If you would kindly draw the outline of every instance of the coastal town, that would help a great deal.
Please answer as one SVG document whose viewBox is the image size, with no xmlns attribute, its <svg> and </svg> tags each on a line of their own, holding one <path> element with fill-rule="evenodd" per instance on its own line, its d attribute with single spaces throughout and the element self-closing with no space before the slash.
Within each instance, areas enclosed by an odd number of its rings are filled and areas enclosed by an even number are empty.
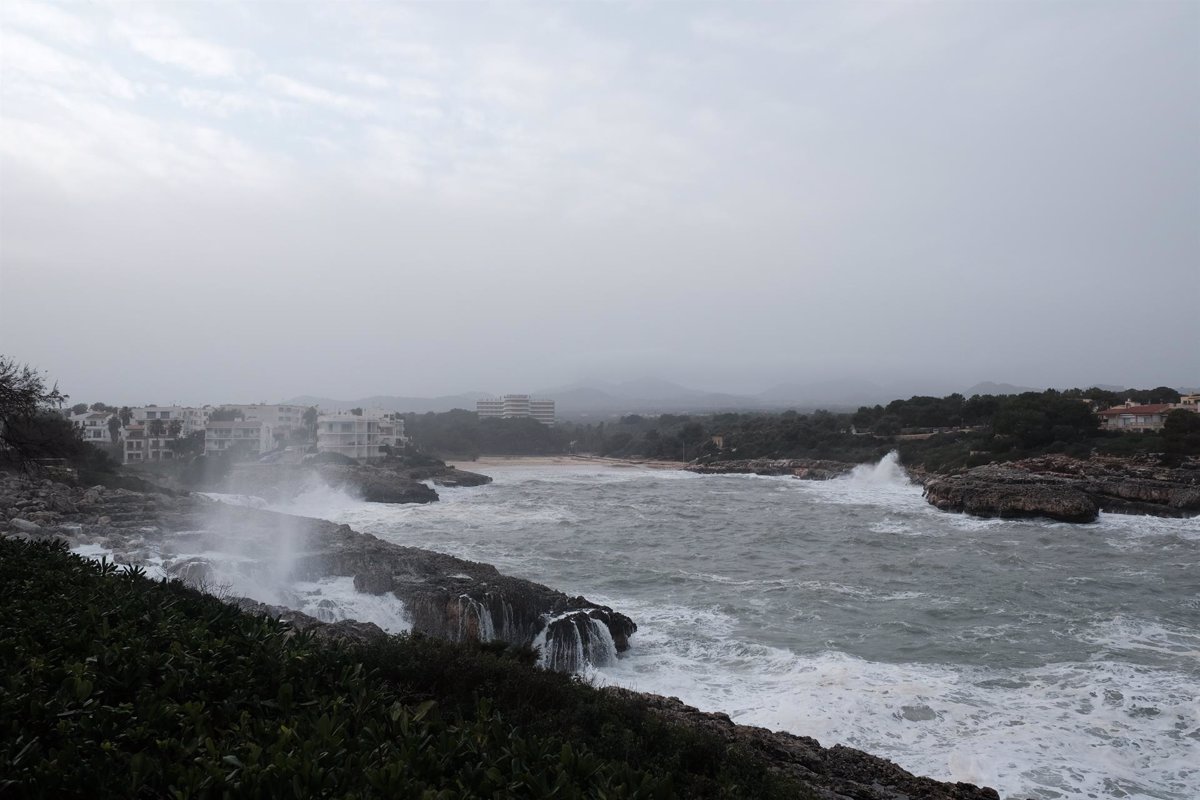
<svg viewBox="0 0 1200 800">
<path fill-rule="evenodd" d="M 403 414 L 376 408 L 322 411 L 316 407 L 291 404 L 227 404 L 212 406 L 153 405 L 117 408 L 100 403 L 78 404 L 67 411 L 68 419 L 85 442 L 118 454 L 120 462 L 127 465 L 176 460 L 185 456 L 226 454 L 241 459 L 297 460 L 310 453 L 331 453 L 357 460 L 374 462 L 408 443 Z M 555 402 L 512 394 L 477 401 L 477 415 L 482 419 L 530 418 L 550 428 L 555 424 Z"/>
<path fill-rule="evenodd" d="M 314 406 L 290 404 L 154 405 L 118 408 L 101 403 L 76 405 L 64 412 L 84 441 L 118 455 L 118 460 L 126 465 L 175 460 L 187 456 L 226 454 L 238 459 L 297 460 L 310 453 L 333 453 L 360 461 L 374 461 L 409 443 L 403 413 L 376 408 L 358 408 L 326 411 Z M 1200 393 L 1181 394 L 1176 402 L 1140 403 L 1130 399 L 1111 406 L 1090 398 L 1080 398 L 1094 411 L 1099 431 L 1141 433 L 1162 431 L 1171 412 L 1182 411 L 1200 414 Z M 475 412 L 480 420 L 530 418 L 551 429 L 556 425 L 555 400 L 533 398 L 527 394 L 509 394 L 477 400 Z M 911 437 L 925 437 L 929 433 L 917 432 L 904 431 Z"/>
</svg>

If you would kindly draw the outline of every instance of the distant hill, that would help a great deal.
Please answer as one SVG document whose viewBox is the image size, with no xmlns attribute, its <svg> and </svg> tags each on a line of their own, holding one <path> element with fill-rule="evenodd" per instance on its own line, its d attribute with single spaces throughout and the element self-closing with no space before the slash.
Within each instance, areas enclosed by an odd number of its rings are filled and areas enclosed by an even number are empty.
<svg viewBox="0 0 1200 800">
<path fill-rule="evenodd" d="M 896 392 L 872 381 L 850 378 L 806 383 L 789 383 L 777 385 L 757 395 L 760 402 L 770 407 L 790 407 L 798 409 L 813 408 L 856 408 L 860 406 L 887 403 L 899 396 Z"/>
<path fill-rule="evenodd" d="M 1029 387 L 1015 385 L 1007 383 L 997 383 L 988 381 L 976 384 L 963 392 L 964 397 L 970 397 L 976 395 L 1015 395 L 1030 392 L 1037 392 L 1043 390 Z"/>
<path fill-rule="evenodd" d="M 432 397 L 374 396 L 351 400 L 340 400 L 322 397 L 303 395 L 284 401 L 289 404 L 311 406 L 317 406 L 323 410 L 334 411 L 342 411 L 354 408 L 377 408 L 389 411 L 408 413 L 445 412 L 456 408 L 474 411 L 477 399 L 491 396 L 485 393 L 469 392 L 455 395 Z"/>
<path fill-rule="evenodd" d="M 657 378 L 644 378 L 617 383 L 593 382 L 541 389 L 532 396 L 556 400 L 556 414 L 563 418 L 619 415 L 635 413 L 642 414 L 704 412 L 761 409 L 763 404 L 756 397 L 697 390 Z"/>
</svg>

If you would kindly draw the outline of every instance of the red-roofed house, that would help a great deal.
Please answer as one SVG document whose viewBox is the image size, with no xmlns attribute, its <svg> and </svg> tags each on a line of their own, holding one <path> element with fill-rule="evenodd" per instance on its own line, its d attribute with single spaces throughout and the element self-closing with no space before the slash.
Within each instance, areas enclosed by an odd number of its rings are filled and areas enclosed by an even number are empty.
<svg viewBox="0 0 1200 800">
<path fill-rule="evenodd" d="M 1101 422 L 1101 429 L 1131 432 L 1157 431 L 1162 428 L 1169 413 L 1182 407 L 1181 405 L 1166 403 L 1160 404 L 1136 405 L 1128 399 L 1125 404 L 1097 412 Z"/>
</svg>

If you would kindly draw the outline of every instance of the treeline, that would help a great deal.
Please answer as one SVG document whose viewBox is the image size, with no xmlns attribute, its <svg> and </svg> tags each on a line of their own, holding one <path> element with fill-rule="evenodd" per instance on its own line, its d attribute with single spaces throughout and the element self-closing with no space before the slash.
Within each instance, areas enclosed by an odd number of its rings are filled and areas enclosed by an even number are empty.
<svg viewBox="0 0 1200 800">
<path fill-rule="evenodd" d="M 1093 453 L 1127 455 L 1143 453 L 1200 454 L 1200 415 L 1185 411 L 1173 412 L 1162 432 L 1122 433 L 1101 430 L 1095 411 L 1131 400 L 1141 403 L 1178 403 L 1180 393 L 1165 386 L 1153 389 L 1112 392 L 1099 389 L 1033 392 L 1016 395 L 916 396 L 849 412 L 726 413 L 711 415 L 627 415 L 615 420 L 593 424 L 563 423 L 550 429 L 530 419 L 480 420 L 473 412 L 458 410 L 440 414 L 408 415 L 405 426 L 419 448 L 443 457 L 585 453 L 616 457 L 710 461 L 764 458 L 815 458 L 858 462 L 873 460 L 896 448 L 906 463 L 941 471 L 1056 452 L 1084 458 Z"/>
</svg>

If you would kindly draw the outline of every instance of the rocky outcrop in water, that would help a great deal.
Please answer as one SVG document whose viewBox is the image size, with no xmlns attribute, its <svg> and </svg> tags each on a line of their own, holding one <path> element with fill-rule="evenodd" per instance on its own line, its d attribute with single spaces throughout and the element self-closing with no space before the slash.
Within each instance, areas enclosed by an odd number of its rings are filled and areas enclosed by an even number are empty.
<svg viewBox="0 0 1200 800">
<path fill-rule="evenodd" d="M 71 546 L 94 545 L 110 553 L 117 563 L 159 562 L 169 575 L 221 595 L 238 586 L 268 587 L 285 596 L 291 583 L 334 577 L 351 577 L 358 592 L 393 595 L 403 601 L 414 631 L 455 641 L 498 640 L 521 646 L 542 645 L 547 667 L 571 672 L 627 649 L 637 624 L 615 610 L 523 579 L 502 575 L 495 567 L 421 549 L 393 544 L 332 522 L 218 503 L 196 495 L 176 495 L 74 487 L 52 481 L 0 476 L 0 533 L 28 538 L 61 539 Z"/>
<path fill-rule="evenodd" d="M 639 693 L 616 687 L 608 687 L 603 690 L 618 697 L 643 704 L 656 714 L 674 723 L 713 734 L 730 744 L 742 747 L 762 757 L 773 768 L 810 786 L 814 796 L 823 800 L 916 800 L 1000 800 L 995 790 L 964 783 L 948 783 L 913 775 L 892 762 L 855 749 L 839 745 L 829 748 L 822 747 L 816 739 L 734 723 L 726 714 L 704 712 L 683 703 L 678 698 Z"/>
<path fill-rule="evenodd" d="M 857 465 L 838 461 L 814 459 L 764 459 L 708 461 L 686 465 L 685 470 L 702 474 L 754 474 L 768 476 L 790 476 L 811 480 L 829 480 L 849 473 Z"/>
<path fill-rule="evenodd" d="M 491 482 L 492 478 L 486 475 L 462 470 L 431 459 L 422 459 L 422 463 L 415 464 L 403 457 L 391 457 L 378 461 L 359 464 L 348 458 L 335 461 L 309 460 L 297 463 L 275 463 L 246 462 L 235 465 L 230 473 L 216 482 L 199 486 L 182 484 L 180 475 L 165 470 L 154 473 L 157 479 L 170 482 L 177 488 L 256 496 L 273 501 L 285 500 L 322 485 L 340 489 L 370 502 L 401 504 L 423 504 L 437 501 L 439 497 L 436 490 L 429 485 L 452 488 L 480 486 Z"/>
<path fill-rule="evenodd" d="M 925 496 L 929 502 L 942 510 L 962 512 L 983 517 L 1043 517 L 1066 522 L 1092 522 L 1100 512 L 1139 514 L 1173 517 L 1200 515 L 1200 459 L 1184 459 L 1176 466 L 1164 466 L 1153 457 L 1076 459 L 1063 456 L 1047 456 L 1000 465 L 985 465 L 954 475 L 930 477 L 925 482 Z"/>
</svg>

